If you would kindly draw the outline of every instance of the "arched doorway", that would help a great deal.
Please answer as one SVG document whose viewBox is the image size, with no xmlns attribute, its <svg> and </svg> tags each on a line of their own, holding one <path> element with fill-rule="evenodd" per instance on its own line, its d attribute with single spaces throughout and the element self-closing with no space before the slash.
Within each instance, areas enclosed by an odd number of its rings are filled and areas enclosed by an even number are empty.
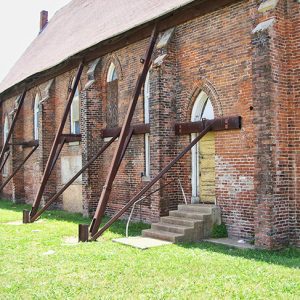
<svg viewBox="0 0 300 300">
<path fill-rule="evenodd" d="M 197 145 L 192 148 L 192 203 L 215 203 L 216 199 L 215 192 L 215 132 L 208 132 Z M 213 107 L 209 98 L 205 92 L 201 91 L 196 100 L 193 107 L 191 119 L 192 122 L 200 121 L 203 119 L 214 119 L 214 112 Z M 194 139 L 198 134 L 192 134 L 191 138 Z"/>
</svg>

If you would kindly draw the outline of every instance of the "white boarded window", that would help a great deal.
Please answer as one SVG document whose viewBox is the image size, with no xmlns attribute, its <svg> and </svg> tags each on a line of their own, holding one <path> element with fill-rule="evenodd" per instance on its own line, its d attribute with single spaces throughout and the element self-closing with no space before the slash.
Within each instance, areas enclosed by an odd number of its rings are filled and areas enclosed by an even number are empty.
<svg viewBox="0 0 300 300">
<path fill-rule="evenodd" d="M 35 98 L 34 105 L 34 139 L 37 140 L 39 139 L 39 104 L 40 98 L 38 94 L 37 93 Z"/>
<path fill-rule="evenodd" d="M 79 90 L 77 86 L 71 106 L 71 134 L 80 134 L 80 99 Z M 73 81 L 74 83 L 74 80 Z"/>
<path fill-rule="evenodd" d="M 5 118 L 3 132 L 3 146 L 6 141 L 8 136 L 9 130 L 9 126 L 8 117 L 6 114 Z M 7 161 L 3 168 L 2 173 L 4 176 L 8 175 L 9 170 L 8 169 L 8 161 Z"/>
<path fill-rule="evenodd" d="M 148 71 L 144 86 L 144 123 L 149 125 L 150 121 L 150 111 L 149 107 L 150 97 L 150 76 Z M 150 177 L 150 137 L 149 133 L 146 133 L 145 136 L 144 140 L 145 154 L 145 168 L 144 173 L 145 177 Z"/>
</svg>

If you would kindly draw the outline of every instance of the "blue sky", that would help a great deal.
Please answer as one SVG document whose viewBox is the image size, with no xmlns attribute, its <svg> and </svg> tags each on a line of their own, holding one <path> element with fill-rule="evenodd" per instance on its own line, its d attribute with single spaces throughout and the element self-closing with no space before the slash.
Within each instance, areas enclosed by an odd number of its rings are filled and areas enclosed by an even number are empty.
<svg viewBox="0 0 300 300">
<path fill-rule="evenodd" d="M 12 0 L 8 1 L 0 1 L 0 35 L 1 39 L 0 54 L 0 82 L 5 76 L 9 70 L 37 35 L 39 31 L 39 23 L 40 11 L 45 10 L 49 11 L 49 19 L 53 16 L 56 11 L 71 1 L 69 0 Z"/>
</svg>

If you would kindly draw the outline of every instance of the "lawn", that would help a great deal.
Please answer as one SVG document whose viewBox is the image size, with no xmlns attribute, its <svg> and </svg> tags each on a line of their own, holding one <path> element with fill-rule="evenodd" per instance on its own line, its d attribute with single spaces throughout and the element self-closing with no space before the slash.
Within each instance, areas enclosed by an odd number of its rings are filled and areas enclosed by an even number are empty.
<svg viewBox="0 0 300 300">
<path fill-rule="evenodd" d="M 144 251 L 117 244 L 111 241 L 114 237 L 124 237 L 125 222 L 118 222 L 96 242 L 71 245 L 65 242 L 66 237 L 77 236 L 78 223 L 88 223 L 89 219 L 59 211 L 48 212 L 39 223 L 18 226 L 6 223 L 21 220 L 21 213 L 24 206 L 1 200 L 0 205 L 0 299 L 142 299 L 300 299 L 300 249 L 288 249 L 277 252 L 250 250 L 239 250 L 206 243 L 195 243 L 165 246 Z M 135 224 L 130 229 L 130 234 L 137 235 L 147 225 Z"/>
</svg>

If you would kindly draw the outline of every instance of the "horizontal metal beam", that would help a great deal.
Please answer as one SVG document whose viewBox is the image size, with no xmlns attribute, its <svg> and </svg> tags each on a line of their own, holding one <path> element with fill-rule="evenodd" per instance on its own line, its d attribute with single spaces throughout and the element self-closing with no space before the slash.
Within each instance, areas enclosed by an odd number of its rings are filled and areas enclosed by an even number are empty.
<svg viewBox="0 0 300 300">
<path fill-rule="evenodd" d="M 80 142 L 82 138 L 81 134 L 62 134 L 61 139 L 66 141 L 65 142 L 65 143 L 74 142 Z"/>
<path fill-rule="evenodd" d="M 30 140 L 32 141 L 22 142 L 9 143 L 10 146 L 22 146 L 22 148 L 28 148 L 36 146 L 40 143 L 39 142 L 38 140 Z"/>
<path fill-rule="evenodd" d="M 209 125 L 213 123 L 211 130 L 214 131 L 232 130 L 237 129 L 241 129 L 242 123 L 242 118 L 239 116 L 232 116 L 234 117 L 219 118 L 212 120 L 206 120 L 205 124 Z M 200 121 L 199 122 L 195 122 L 179 123 L 175 124 L 175 134 L 178 135 L 184 135 L 194 133 L 200 133 L 204 128 L 203 123 L 204 122 Z"/>
<path fill-rule="evenodd" d="M 143 134 L 150 133 L 150 124 L 140 124 L 136 125 L 133 125 L 130 127 L 133 131 L 133 135 Z M 118 134 L 119 135 L 121 131 L 122 128 L 121 127 L 118 127 L 114 128 L 110 128 L 102 129 L 101 136 L 103 138 L 109 138 L 114 136 Z"/>
</svg>

